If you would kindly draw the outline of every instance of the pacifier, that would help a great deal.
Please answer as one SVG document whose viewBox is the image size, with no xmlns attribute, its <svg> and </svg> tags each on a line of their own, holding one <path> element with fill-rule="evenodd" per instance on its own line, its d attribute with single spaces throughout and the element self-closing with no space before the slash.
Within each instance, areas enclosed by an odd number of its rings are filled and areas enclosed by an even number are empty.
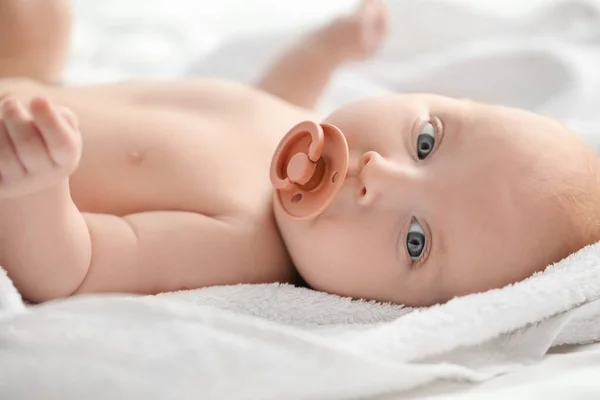
<svg viewBox="0 0 600 400">
<path fill-rule="evenodd" d="M 297 220 L 305 220 L 314 218 L 323 212 L 331 203 L 341 188 L 346 177 L 349 160 L 349 152 L 346 140 L 342 132 L 335 126 L 328 124 L 320 124 L 310 121 L 304 121 L 293 127 L 284 137 L 279 144 L 271 161 L 270 174 L 271 182 L 275 189 L 275 198 L 290 218 Z"/>
</svg>

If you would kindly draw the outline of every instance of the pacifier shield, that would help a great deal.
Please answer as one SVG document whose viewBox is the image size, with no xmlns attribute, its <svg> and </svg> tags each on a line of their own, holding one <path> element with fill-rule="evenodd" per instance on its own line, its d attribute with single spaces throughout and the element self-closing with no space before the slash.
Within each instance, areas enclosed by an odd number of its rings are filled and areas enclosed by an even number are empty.
<svg viewBox="0 0 600 400">
<path fill-rule="evenodd" d="M 341 131 L 335 126 L 328 124 L 320 124 L 310 121 L 304 121 L 292 128 L 281 141 L 275 153 L 271 163 L 270 177 L 275 190 L 275 199 L 290 218 L 298 220 L 312 219 L 322 213 L 331 203 L 341 188 L 347 174 L 349 155 L 347 142 Z"/>
</svg>

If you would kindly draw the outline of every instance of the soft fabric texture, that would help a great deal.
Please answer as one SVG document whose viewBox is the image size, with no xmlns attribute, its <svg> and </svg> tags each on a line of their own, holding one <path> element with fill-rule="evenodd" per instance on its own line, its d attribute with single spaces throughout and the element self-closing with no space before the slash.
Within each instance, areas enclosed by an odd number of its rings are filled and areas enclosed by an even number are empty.
<svg viewBox="0 0 600 400">
<path fill-rule="evenodd" d="M 459 298 L 442 305 L 419 309 L 342 298 L 288 285 L 244 285 L 217 287 L 145 297 L 117 296 L 82 296 L 26 308 L 7 276 L 0 270 L 0 399 L 135 399 L 358 399 L 434 398 L 450 393 L 476 399 L 557 397 L 577 398 L 580 389 L 599 397 L 600 347 L 591 343 L 600 341 L 600 243 L 584 249 L 531 278 L 505 288 Z M 480 14 L 468 8 L 432 1 L 389 1 L 393 24 L 389 42 L 377 58 L 363 66 L 350 66 L 337 74 L 318 108 L 322 114 L 353 98 L 399 91 L 427 91 L 519 106 L 552 115 L 576 127 L 593 145 L 598 145 L 600 76 L 598 8 L 590 1 L 543 2 L 547 6 L 528 15 Z M 281 44 L 296 34 L 269 33 L 244 36 L 191 66 L 189 70 L 251 82 L 281 49 Z M 115 50 L 114 38 L 108 35 L 103 46 L 88 42 L 79 53 L 79 68 L 89 55 L 89 69 L 79 69 L 74 78 L 102 76 L 104 64 L 94 61 L 104 57 L 119 59 L 120 53 L 93 53 L 93 49 Z M 126 43 L 140 43 L 151 21 L 143 19 L 150 7 L 137 14 L 132 8 L 127 27 L 142 26 Z M 124 70 L 135 70 L 143 61 L 126 50 L 120 59 Z M 165 62 L 173 60 L 156 39 L 152 41 L 154 54 Z M 167 27 L 174 43 L 180 43 L 181 26 Z M 121 2 L 111 0 L 117 10 L 127 13 Z M 79 24 L 81 30 L 93 32 L 93 26 Z M 113 21 L 97 27 L 119 26 Z M 91 5 L 89 16 L 99 15 Z M 185 17 L 194 20 L 191 7 Z"/>
<path fill-rule="evenodd" d="M 12 314 L 0 319 L 0 398 L 80 398 L 85 394 L 88 399 L 143 397 L 147 399 L 176 398 L 246 399 L 307 398 L 341 399 L 399 393 L 428 384 L 450 382 L 480 382 L 540 361 L 552 346 L 582 344 L 600 340 L 600 243 L 584 249 L 529 279 L 505 288 L 455 299 L 446 304 L 422 309 L 408 309 L 397 306 L 350 300 L 287 285 L 236 285 L 141 297 L 105 296 L 83 296 L 48 303 L 28 309 L 5 307 Z M 20 298 L 2 273 L 1 305 L 19 304 Z"/>
<path fill-rule="evenodd" d="M 20 295 L 13 283 L 8 277 L 4 269 L 0 268 L 0 318 L 12 315 L 12 314 L 21 312 L 25 310 L 25 305 L 22 300 Z"/>
</svg>

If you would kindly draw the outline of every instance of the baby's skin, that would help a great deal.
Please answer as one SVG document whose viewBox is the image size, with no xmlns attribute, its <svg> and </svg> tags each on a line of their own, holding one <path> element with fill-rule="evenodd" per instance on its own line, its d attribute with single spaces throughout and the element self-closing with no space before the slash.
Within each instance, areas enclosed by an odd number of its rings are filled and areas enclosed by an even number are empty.
<svg viewBox="0 0 600 400">
<path fill-rule="evenodd" d="M 307 35 L 278 60 L 255 87 L 214 79 L 197 79 L 175 82 L 132 82 L 94 86 L 55 86 L 22 79 L 0 80 L 0 179 L 0 262 L 25 298 L 37 302 L 83 293 L 116 292 L 146 294 L 224 284 L 294 281 L 295 272 L 277 228 L 273 213 L 269 166 L 274 150 L 286 131 L 300 120 L 318 118 L 310 110 L 336 68 L 345 63 L 359 61 L 370 56 L 379 46 L 386 30 L 386 12 L 377 0 L 364 0 L 354 14 L 344 16 Z M 49 0 L 60 6 L 63 0 Z"/>
<path fill-rule="evenodd" d="M 61 74 L 67 60 L 72 22 L 72 13 L 71 0 L 45 0 L 41 1 L 19 0 L 1 0 L 0 5 L 0 67 L 0 76 L 15 76 L 26 77 L 45 82 L 52 82 L 57 80 Z"/>
<path fill-rule="evenodd" d="M 211 78 L 166 83 L 134 82 L 95 86 L 56 87 L 21 79 L 0 80 L 0 262 L 26 299 L 37 302 L 87 293 L 112 292 L 144 294 L 239 283 L 295 282 L 298 272 L 311 287 L 328 293 L 413 305 L 426 305 L 515 282 L 597 239 L 596 218 L 581 207 L 598 199 L 597 170 L 595 153 L 560 123 L 523 111 L 428 95 L 403 95 L 366 100 L 346 105 L 325 120 L 344 131 L 350 150 L 350 169 L 341 191 L 327 211 L 312 221 L 293 221 L 274 203 L 269 168 L 274 151 L 285 133 L 300 121 L 318 119 L 311 110 L 335 69 L 346 62 L 364 60 L 377 49 L 386 31 L 386 12 L 377 0 L 364 0 L 355 14 L 340 18 L 307 36 L 281 58 L 254 88 Z"/>
<path fill-rule="evenodd" d="M 412 305 L 428 305 L 444 302 L 454 297 L 501 287 L 525 278 L 586 245 L 600 240 L 599 220 L 600 185 L 597 155 L 581 138 L 556 121 L 521 110 L 429 95 L 412 94 L 370 99 L 345 105 L 323 121 L 336 126 L 345 134 L 350 152 L 349 172 L 341 191 L 324 213 L 309 221 L 296 221 L 285 214 L 279 202 L 275 203 L 277 220 L 291 258 L 304 279 L 312 288 L 342 295 Z"/>
</svg>

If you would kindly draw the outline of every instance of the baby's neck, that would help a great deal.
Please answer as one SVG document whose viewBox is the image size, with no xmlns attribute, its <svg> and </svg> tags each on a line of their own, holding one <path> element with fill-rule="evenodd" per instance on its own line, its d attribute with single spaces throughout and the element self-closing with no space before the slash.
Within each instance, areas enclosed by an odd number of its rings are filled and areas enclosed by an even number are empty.
<svg viewBox="0 0 600 400">
<path fill-rule="evenodd" d="M 286 244 L 284 236 L 282 233 L 274 208 L 273 197 L 271 197 L 269 202 L 270 216 L 273 231 L 275 232 L 276 237 L 268 238 L 264 244 L 273 246 L 273 251 L 280 262 L 281 267 L 289 274 L 289 279 L 284 282 L 287 283 L 304 286 L 302 279 L 294 265 Z"/>
</svg>

